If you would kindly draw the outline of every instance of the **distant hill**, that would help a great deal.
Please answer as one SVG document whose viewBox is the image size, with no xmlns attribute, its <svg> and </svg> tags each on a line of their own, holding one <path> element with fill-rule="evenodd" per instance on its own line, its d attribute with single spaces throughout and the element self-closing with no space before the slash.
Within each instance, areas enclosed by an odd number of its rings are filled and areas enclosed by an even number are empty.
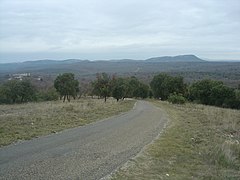
<svg viewBox="0 0 240 180">
<path fill-rule="evenodd" d="M 97 73 L 105 72 L 111 74 L 115 74 L 119 76 L 136 76 L 144 81 L 148 81 L 156 74 L 163 72 L 173 75 L 182 75 L 189 82 L 205 78 L 221 80 L 225 82 L 233 87 L 237 87 L 240 82 L 240 62 L 218 62 L 203 60 L 194 55 L 182 55 L 178 56 L 170 56 L 150 58 L 145 60 L 122 59 L 118 60 L 103 60 L 93 61 L 76 59 L 58 60 L 46 60 L 30 61 L 19 63 L 10 63 L 0 64 L 0 83 L 7 80 L 12 74 L 19 73 L 30 73 L 32 77 L 42 77 L 43 81 L 47 79 L 52 80 L 59 74 L 67 72 L 71 72 L 75 74 L 77 78 L 81 79 L 90 80 L 95 78 Z"/>
<path fill-rule="evenodd" d="M 148 59 L 146 59 L 146 61 L 151 62 L 205 62 L 205 60 L 203 60 L 194 55 L 181 55 L 177 56 L 172 56 L 156 57 Z"/>
<path fill-rule="evenodd" d="M 85 61 L 87 60 L 74 59 L 58 60 L 50 60 L 46 59 L 48 60 L 41 60 L 31 61 L 27 61 L 20 63 L 17 64 L 35 64 L 33 65 L 40 64 L 38 65 L 47 64 L 63 64 L 76 63 L 84 61 Z M 11 64 L 13 63 L 8 63 Z"/>
</svg>

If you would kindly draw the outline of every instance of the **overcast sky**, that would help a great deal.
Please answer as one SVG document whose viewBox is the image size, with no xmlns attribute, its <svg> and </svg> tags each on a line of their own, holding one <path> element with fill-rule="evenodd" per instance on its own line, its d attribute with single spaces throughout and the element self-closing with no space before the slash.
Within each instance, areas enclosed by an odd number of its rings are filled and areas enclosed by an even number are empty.
<svg viewBox="0 0 240 180">
<path fill-rule="evenodd" d="M 240 0 L 0 0 L 0 62 L 9 62 L 29 60 L 48 59 L 66 59 L 71 58 L 88 59 L 92 60 L 97 59 L 116 59 L 125 58 L 144 59 L 149 57 L 170 55 L 189 54 L 194 54 L 202 58 L 221 59 L 236 59 L 240 60 Z"/>
</svg>

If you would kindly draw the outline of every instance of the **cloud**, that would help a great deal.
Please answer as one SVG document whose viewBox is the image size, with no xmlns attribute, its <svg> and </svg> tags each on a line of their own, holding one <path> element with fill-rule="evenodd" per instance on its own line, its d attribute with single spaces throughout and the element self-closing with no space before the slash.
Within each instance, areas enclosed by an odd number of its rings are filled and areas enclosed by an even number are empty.
<svg viewBox="0 0 240 180">
<path fill-rule="evenodd" d="M 67 54 L 71 59 L 71 54 L 81 56 L 85 54 L 86 58 L 91 58 L 98 59 L 98 57 L 109 58 L 115 58 L 122 54 L 121 57 L 125 57 L 132 53 L 135 58 L 140 59 L 147 56 L 166 55 L 186 53 L 196 54 L 204 57 L 225 59 L 223 58 L 239 58 L 239 53 L 240 41 L 240 20 L 240 1 L 236 0 L 205 0 L 201 1 L 191 0 L 182 1 L 174 0 L 159 1 L 155 0 L 151 1 L 145 0 L 124 0 L 120 1 L 112 0 L 44 0 L 39 1 L 35 0 L 0 0 L 0 54 L 29 53 L 41 54 L 41 58 L 50 53 L 55 54 Z M 12 59 L 9 55 L 0 56 L 0 61 L 7 59 Z M 135 53 L 141 48 L 141 53 Z M 96 54 L 89 56 L 87 54 Z"/>
</svg>

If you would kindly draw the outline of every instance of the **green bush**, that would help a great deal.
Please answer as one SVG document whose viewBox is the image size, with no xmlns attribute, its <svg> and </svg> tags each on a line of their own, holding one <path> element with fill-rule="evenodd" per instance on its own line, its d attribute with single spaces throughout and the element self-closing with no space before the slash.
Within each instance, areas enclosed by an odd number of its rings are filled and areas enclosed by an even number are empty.
<svg viewBox="0 0 240 180">
<path fill-rule="evenodd" d="M 181 95 L 175 94 L 171 94 L 168 98 L 168 102 L 175 104 L 185 104 L 186 103 L 186 99 Z"/>
<path fill-rule="evenodd" d="M 27 102 L 36 101 L 36 94 L 37 90 L 29 80 L 18 81 L 16 80 L 6 81 L 3 85 L 0 86 L 0 103 L 12 104 L 15 103 L 22 103 Z"/>
<path fill-rule="evenodd" d="M 239 94 L 238 90 L 235 90 L 223 84 L 223 82 L 214 80 L 204 79 L 205 80 L 198 81 L 194 83 L 190 86 L 189 91 L 188 99 L 191 101 L 207 105 L 212 105 L 220 107 L 231 108 L 239 109 L 240 107 L 239 103 L 240 101 Z"/>
<path fill-rule="evenodd" d="M 50 89 L 46 91 L 42 91 L 38 93 L 38 101 L 54 101 L 59 99 L 59 95 L 55 89 Z"/>
<path fill-rule="evenodd" d="M 175 77 L 167 75 L 168 74 L 161 73 L 161 74 L 154 76 L 151 82 L 150 81 L 150 86 L 153 93 L 154 98 L 158 99 L 160 98 L 163 100 L 167 100 L 170 95 L 170 94 L 175 93 L 180 94 L 185 94 L 186 92 L 186 86 L 187 86 L 184 82 L 184 81 L 183 77 L 179 76 Z"/>
</svg>

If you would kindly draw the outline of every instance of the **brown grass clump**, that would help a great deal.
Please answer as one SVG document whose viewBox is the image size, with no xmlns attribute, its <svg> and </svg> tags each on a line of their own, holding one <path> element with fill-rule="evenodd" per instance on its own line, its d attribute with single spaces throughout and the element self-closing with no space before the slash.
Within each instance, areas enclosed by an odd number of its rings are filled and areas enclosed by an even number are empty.
<svg viewBox="0 0 240 180">
<path fill-rule="evenodd" d="M 156 140 L 153 144 L 149 145 L 143 153 L 135 159 L 127 163 L 126 166 L 113 175 L 112 179 L 214 179 L 218 180 L 229 179 L 240 179 L 240 111 L 236 110 L 226 109 L 208 106 L 192 104 L 180 105 L 173 105 L 166 102 L 153 101 L 153 103 L 163 109 L 168 114 L 170 121 L 168 126 L 159 139 Z"/>
<path fill-rule="evenodd" d="M 56 101 L 35 103 L 31 103 L 12 105 L 0 105 L 0 146 L 6 145 L 20 140 L 25 140 L 33 138 L 39 136 L 57 132 L 65 129 L 84 125 L 114 115 L 130 110 L 133 107 L 134 101 L 130 100 L 121 101 L 117 103 L 115 99 L 109 99 L 106 103 L 101 99 L 97 99 L 85 98 L 67 103 L 63 103 L 60 101 Z"/>
</svg>

